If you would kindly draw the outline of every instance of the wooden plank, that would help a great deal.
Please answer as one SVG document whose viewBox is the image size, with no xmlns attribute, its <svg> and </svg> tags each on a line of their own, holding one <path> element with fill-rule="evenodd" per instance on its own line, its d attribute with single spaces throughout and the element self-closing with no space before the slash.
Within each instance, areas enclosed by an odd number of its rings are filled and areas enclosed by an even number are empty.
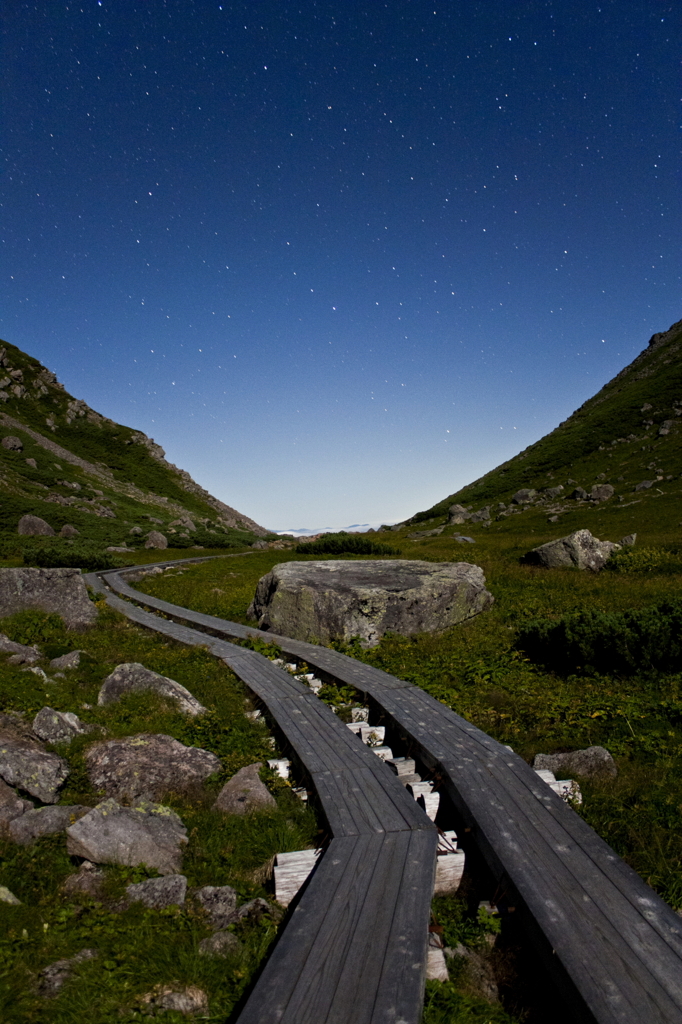
<svg viewBox="0 0 682 1024">
<path fill-rule="evenodd" d="M 404 786 L 388 777 L 384 786 L 376 775 L 365 768 L 355 768 L 350 771 L 329 771 L 312 773 L 311 779 L 319 797 L 334 836 L 361 834 L 384 831 L 429 830 L 429 821 L 416 803 L 406 792 Z"/>
</svg>

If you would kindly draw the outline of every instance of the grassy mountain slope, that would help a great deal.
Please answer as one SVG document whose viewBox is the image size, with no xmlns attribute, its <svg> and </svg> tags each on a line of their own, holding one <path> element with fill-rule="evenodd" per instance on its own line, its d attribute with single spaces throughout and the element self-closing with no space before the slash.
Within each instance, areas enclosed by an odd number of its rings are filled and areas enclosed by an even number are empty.
<svg viewBox="0 0 682 1024">
<path fill-rule="evenodd" d="M 57 532 L 67 523 L 77 527 L 83 540 L 112 545 L 135 541 L 129 530 L 137 525 L 144 533 L 155 527 L 168 535 L 170 542 L 181 548 L 197 540 L 206 548 L 209 532 L 221 542 L 249 543 L 268 532 L 257 523 L 209 494 L 184 471 L 165 460 L 163 449 L 145 434 L 107 419 L 67 393 L 51 371 L 13 345 L 0 344 L 0 535 L 6 543 L 15 538 L 18 519 L 27 512 L 44 518 Z M 199 537 L 180 537 L 189 531 L 171 522 L 188 517 L 198 528 Z M 8 437 L 19 438 L 22 448 L 5 447 Z"/>
<path fill-rule="evenodd" d="M 569 491 L 575 484 L 566 484 L 570 478 L 588 490 L 596 482 L 611 482 L 619 494 L 625 495 L 644 479 L 680 475 L 682 463 L 682 321 L 678 321 L 668 331 L 654 334 L 647 347 L 637 358 L 552 432 L 482 477 L 410 519 L 410 523 L 422 522 L 445 514 L 454 502 L 476 506 L 500 502 L 508 503 L 515 492 L 522 488 L 541 489 L 561 484 Z M 658 435 L 661 424 L 673 419 L 669 435 Z"/>
</svg>

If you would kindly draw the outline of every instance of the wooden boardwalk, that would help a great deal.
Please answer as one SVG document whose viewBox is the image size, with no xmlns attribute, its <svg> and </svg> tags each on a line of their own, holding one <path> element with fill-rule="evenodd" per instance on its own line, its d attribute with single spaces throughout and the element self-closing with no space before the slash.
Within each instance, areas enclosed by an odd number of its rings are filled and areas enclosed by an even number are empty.
<svg viewBox="0 0 682 1024">
<path fill-rule="evenodd" d="M 259 636 L 276 644 L 290 657 L 303 660 L 312 668 L 362 692 L 410 742 L 416 755 L 438 775 L 497 882 L 499 907 L 520 917 L 534 943 L 541 962 L 554 976 L 574 1008 L 574 1019 L 608 1024 L 682 1024 L 682 921 L 602 839 L 517 756 L 417 687 L 331 650 L 183 609 L 134 590 L 116 573 L 100 574 L 117 593 L 211 635 L 202 639 L 211 647 L 217 637 Z M 377 996 L 375 1016 L 293 1015 L 249 1016 L 250 1003 L 242 1019 L 249 1024 L 271 1021 L 303 1022 L 385 1020 L 417 1021 L 413 1008 L 392 1003 L 396 1017 L 381 1016 L 383 1004 Z M 267 987 L 268 964 L 254 996 L 263 981 Z M 326 802 L 337 800 L 338 784 Z M 242 660 L 253 654 L 241 648 Z M 237 674 L 252 686 L 236 666 Z M 320 764 L 316 778 L 323 780 Z"/>
</svg>

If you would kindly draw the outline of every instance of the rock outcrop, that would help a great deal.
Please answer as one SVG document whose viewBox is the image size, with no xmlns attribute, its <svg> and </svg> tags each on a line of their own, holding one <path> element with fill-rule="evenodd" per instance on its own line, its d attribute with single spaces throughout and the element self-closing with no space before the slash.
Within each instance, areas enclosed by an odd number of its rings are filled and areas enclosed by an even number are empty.
<svg viewBox="0 0 682 1024">
<path fill-rule="evenodd" d="M 342 561 L 332 560 L 321 562 L 290 562 L 277 565 L 259 581 L 248 615 L 258 620 L 259 628 L 303 640 L 326 643 L 337 638 L 348 640 L 356 636 L 369 645 L 377 643 L 385 632 L 390 631 L 405 635 L 441 631 L 482 611 L 493 603 L 493 597 L 485 588 L 485 577 L 480 567 L 467 563 L 432 563 L 412 560 Z"/>
<path fill-rule="evenodd" d="M 98 696 L 98 705 L 107 705 L 120 699 L 125 693 L 151 691 L 174 701 L 182 712 L 194 716 L 204 713 L 206 710 L 186 688 L 179 683 L 148 669 L 140 663 L 124 663 L 117 666 L 111 674 L 105 679 Z"/>
<path fill-rule="evenodd" d="M 575 567 L 579 569 L 601 570 L 612 553 L 620 549 L 620 545 L 609 541 L 601 541 L 591 535 L 590 530 L 582 529 L 562 538 L 545 543 L 527 553 L 522 560 L 525 564 L 542 566 L 546 568 Z"/>
<path fill-rule="evenodd" d="M 159 799 L 165 794 L 186 792 L 198 789 L 206 778 L 220 769 L 220 760 L 215 754 L 197 747 L 188 747 L 171 737 L 163 734 L 139 734 L 95 744 L 87 750 L 85 757 L 89 776 L 93 787 L 111 797 L 124 800 Z"/>
<path fill-rule="evenodd" d="M 0 573 L 0 617 L 8 616 L 24 610 L 37 610 L 61 615 L 68 629 L 83 630 L 93 623 L 97 616 L 97 609 L 89 599 L 85 583 L 79 568 L 1 568 Z"/>
</svg>

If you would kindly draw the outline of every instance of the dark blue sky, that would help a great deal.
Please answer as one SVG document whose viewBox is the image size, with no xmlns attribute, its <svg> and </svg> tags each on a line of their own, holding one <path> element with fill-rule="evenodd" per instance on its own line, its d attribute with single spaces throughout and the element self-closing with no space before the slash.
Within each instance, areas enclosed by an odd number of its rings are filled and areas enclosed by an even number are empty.
<svg viewBox="0 0 682 1024">
<path fill-rule="evenodd" d="M 438 500 L 547 432 L 635 356 L 651 335 L 681 317 L 680 7 L 667 2 L 494 0 L 460 3 L 217 2 L 206 0 L 46 0 L 7 5 L 3 15 L 2 336 L 46 362 L 73 393 L 106 415 L 146 431 L 212 492 L 273 529 L 398 520 Z"/>
</svg>

